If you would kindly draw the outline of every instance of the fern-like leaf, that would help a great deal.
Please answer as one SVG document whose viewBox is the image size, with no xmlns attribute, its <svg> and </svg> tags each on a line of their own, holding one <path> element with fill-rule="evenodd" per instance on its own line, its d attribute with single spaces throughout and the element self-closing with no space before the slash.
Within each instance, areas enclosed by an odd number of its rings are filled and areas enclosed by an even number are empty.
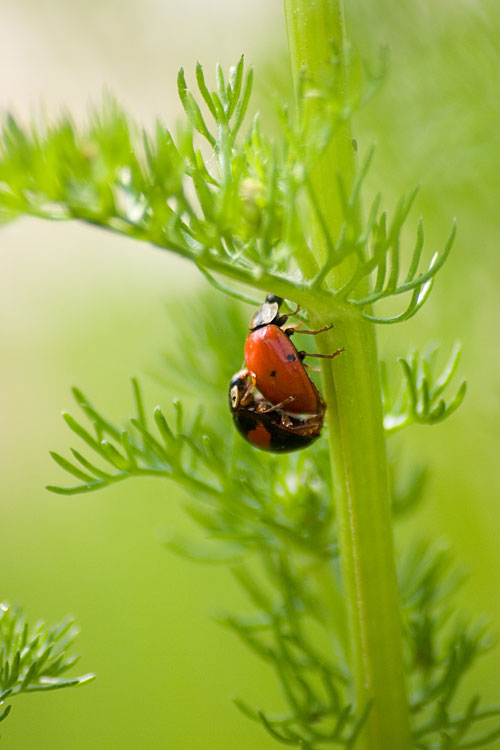
<svg viewBox="0 0 500 750">
<path fill-rule="evenodd" d="M 256 116 L 244 135 L 240 135 L 248 108 L 253 77 L 251 68 L 245 71 L 242 57 L 226 78 L 218 66 L 215 91 L 210 90 L 201 64 L 196 67 L 197 95 L 189 89 L 183 69 L 178 74 L 178 92 L 187 120 L 177 139 L 158 121 L 153 133 L 142 132 L 112 99 L 105 102 L 101 111 L 95 110 L 83 128 L 67 116 L 44 128 L 24 127 L 13 115 L 6 115 L 0 137 L 0 222 L 25 214 L 51 219 L 79 219 L 174 252 L 192 261 L 214 286 L 241 299 L 250 298 L 218 280 L 220 275 L 299 302 L 306 309 L 313 298 L 332 314 L 348 310 L 371 321 L 384 324 L 402 321 L 414 315 L 426 301 L 435 277 L 450 253 L 455 233 L 453 229 L 441 253 L 435 253 L 425 269 L 421 270 L 424 237 L 422 221 L 418 221 L 415 244 L 405 275 L 401 236 L 417 191 L 400 201 L 390 222 L 378 195 L 363 226 L 359 222 L 360 192 L 373 157 L 373 148 L 360 166 L 350 192 L 339 182 L 344 221 L 338 236 L 331 236 L 312 185 L 311 174 L 347 113 L 362 104 L 363 94 L 340 106 L 334 90 L 326 82 L 324 90 L 312 89 L 305 78 L 299 87 L 302 100 L 320 96 L 323 108 L 313 119 L 304 117 L 300 106 L 296 118 L 282 110 L 279 119 L 283 144 L 279 147 L 264 133 Z M 302 209 L 309 202 L 323 232 L 328 255 L 319 269 L 313 257 L 310 233 Z M 323 284 L 328 274 L 350 257 L 353 274 L 339 289 Z M 404 311 L 388 318 L 380 315 L 372 308 L 389 297 L 408 297 Z M 292 258 L 307 257 L 310 275 L 303 275 Z M 200 138 L 207 143 L 210 153 L 198 143 Z"/>
<path fill-rule="evenodd" d="M 0 722 L 7 717 L 11 709 L 11 704 L 5 705 L 6 700 L 10 700 L 19 694 L 45 691 L 81 685 L 93 680 L 95 675 L 89 674 L 72 678 L 65 678 L 61 676 L 74 666 L 78 657 L 68 653 L 79 632 L 71 617 L 52 627 L 40 621 L 31 628 L 28 624 L 21 609 L 5 602 L 0 604 Z"/>
<path fill-rule="evenodd" d="M 462 381 L 455 394 L 447 404 L 442 395 L 449 385 L 458 367 L 461 349 L 461 345 L 455 345 L 447 363 L 439 376 L 434 375 L 437 352 L 437 346 L 430 346 L 421 354 L 413 350 L 407 358 L 398 358 L 403 372 L 403 382 L 396 399 L 392 395 L 386 365 L 382 364 L 382 381 L 384 412 L 384 425 L 387 433 L 391 434 L 413 423 L 426 424 L 433 424 L 448 418 L 459 406 L 466 394 L 466 382 Z"/>
</svg>

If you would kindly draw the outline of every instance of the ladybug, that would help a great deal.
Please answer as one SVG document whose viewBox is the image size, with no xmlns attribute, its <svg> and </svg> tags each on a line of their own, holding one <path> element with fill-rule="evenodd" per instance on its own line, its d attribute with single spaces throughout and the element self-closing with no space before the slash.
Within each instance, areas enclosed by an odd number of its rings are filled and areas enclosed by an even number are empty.
<svg viewBox="0 0 500 750">
<path fill-rule="evenodd" d="M 254 392 L 255 380 L 245 369 L 233 375 L 229 387 L 229 404 L 235 425 L 242 436 L 255 447 L 263 450 L 282 453 L 306 448 L 319 437 L 323 423 L 324 408 L 321 413 L 307 417 L 299 417 L 285 412 L 283 407 L 287 407 L 291 400 L 290 396 L 275 405 L 264 399 L 262 395 Z"/>
<path fill-rule="evenodd" d="M 324 414 L 326 406 L 317 388 L 309 376 L 303 363 L 305 356 L 332 358 L 338 355 L 343 349 L 338 350 L 332 354 L 308 354 L 303 351 L 298 351 L 289 337 L 295 332 L 313 335 L 329 330 L 332 326 L 325 326 L 321 329 L 296 331 L 294 326 L 283 328 L 288 319 L 289 315 L 280 315 L 280 309 L 283 299 L 275 295 L 268 295 L 264 303 L 253 316 L 250 326 L 250 332 L 245 342 L 244 357 L 247 371 L 253 375 L 256 387 L 267 401 L 277 405 L 287 399 L 286 411 L 296 414 Z M 298 313 L 298 307 L 293 314 Z"/>
</svg>

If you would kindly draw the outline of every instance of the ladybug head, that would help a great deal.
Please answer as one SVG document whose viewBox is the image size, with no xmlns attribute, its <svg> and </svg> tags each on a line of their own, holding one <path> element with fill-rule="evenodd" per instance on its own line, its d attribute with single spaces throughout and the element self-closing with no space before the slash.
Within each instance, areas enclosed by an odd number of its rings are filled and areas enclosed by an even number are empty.
<svg viewBox="0 0 500 750">
<path fill-rule="evenodd" d="M 266 297 L 266 303 L 277 303 L 280 307 L 283 302 L 283 298 L 280 297 L 276 295 L 270 294 L 269 293 Z"/>
<path fill-rule="evenodd" d="M 256 329 L 276 322 L 279 316 L 280 307 L 283 302 L 283 298 L 272 294 L 266 296 L 266 300 L 263 305 L 261 305 L 253 317 L 250 326 L 250 330 L 252 331 Z"/>
<path fill-rule="evenodd" d="M 253 387 L 253 383 L 250 379 L 246 371 L 242 370 L 234 375 L 230 381 L 229 390 L 229 403 L 230 407 L 233 412 L 242 407 L 249 407 L 254 405 Z"/>
</svg>

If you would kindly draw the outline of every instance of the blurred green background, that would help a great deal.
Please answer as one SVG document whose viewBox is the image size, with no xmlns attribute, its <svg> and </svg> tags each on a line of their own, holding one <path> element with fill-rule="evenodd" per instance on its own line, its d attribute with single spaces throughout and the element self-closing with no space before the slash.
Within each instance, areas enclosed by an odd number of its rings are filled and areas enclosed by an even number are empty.
<svg viewBox="0 0 500 750">
<path fill-rule="evenodd" d="M 170 748 L 265 750 L 276 744 L 235 710 L 230 700 L 234 694 L 270 708 L 278 695 L 270 673 L 210 616 L 243 604 L 238 591 L 224 568 L 196 566 L 173 556 L 159 542 L 165 529 L 189 529 L 180 509 L 181 490 L 154 480 L 119 486 L 98 494 L 64 499 L 45 492 L 43 485 L 63 480 L 47 450 L 65 452 L 71 437 L 59 416 L 61 409 L 73 409 L 68 386 L 77 385 L 117 420 L 130 414 L 129 375 L 141 375 L 152 403 L 168 404 L 176 389 L 160 386 L 146 374 L 160 371 L 177 298 L 197 295 L 205 286 L 189 265 L 162 252 L 79 225 L 53 225 L 27 219 L 1 229 L 0 328 L 1 373 L 0 408 L 2 598 L 23 603 L 30 617 L 52 621 L 73 612 L 82 628 L 80 672 L 96 671 L 99 680 L 82 689 L 16 699 L 11 716 L 2 728 L 2 746 L 19 750 Z M 433 471 L 427 499 L 417 518 L 398 527 L 399 544 L 419 529 L 428 537 L 447 540 L 462 568 L 471 573 L 458 598 L 466 612 L 485 615 L 500 631 L 499 462 L 500 404 L 499 367 L 500 105 L 500 10 L 497 2 L 441 1 L 402 2 L 347 0 L 350 35 L 363 56 L 374 61 L 383 42 L 390 46 L 390 73 L 380 93 L 358 116 L 355 129 L 362 154 L 373 140 L 378 150 L 368 189 L 382 190 L 389 208 L 402 191 L 423 183 L 414 216 L 424 213 L 429 253 L 443 244 L 453 215 L 460 225 L 456 246 L 424 310 L 407 325 L 380 329 L 381 353 L 389 362 L 412 346 L 439 338 L 445 356 L 458 338 L 465 344 L 461 370 L 470 387 L 462 408 L 447 423 L 433 428 L 416 428 L 396 439 L 404 457 L 416 452 L 430 461 Z M 255 65 L 261 102 L 285 75 L 285 30 L 281 4 L 260 0 L 250 3 L 155 0 L 91 0 L 84 4 L 59 0 L 3 0 L 0 33 L 0 105 L 26 117 L 42 108 L 50 115 L 66 107 L 79 115 L 108 88 L 145 125 L 157 115 L 172 123 L 180 112 L 175 97 L 175 73 L 182 64 L 190 75 L 198 58 L 209 72 L 217 60 L 227 67 L 243 53 Z M 480 662 L 468 685 L 491 700 L 498 699 L 499 649 Z"/>
</svg>

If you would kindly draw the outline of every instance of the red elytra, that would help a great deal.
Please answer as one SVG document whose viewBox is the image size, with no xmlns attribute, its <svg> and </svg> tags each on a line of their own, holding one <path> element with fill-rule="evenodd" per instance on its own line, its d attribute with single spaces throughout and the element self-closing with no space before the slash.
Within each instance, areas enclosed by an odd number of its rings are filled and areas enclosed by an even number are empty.
<svg viewBox="0 0 500 750">
<path fill-rule="evenodd" d="M 256 447 L 266 450 L 271 450 L 271 434 L 267 427 L 263 424 L 257 424 L 256 426 L 246 432 L 245 438 Z"/>
<path fill-rule="evenodd" d="M 290 399 L 285 411 L 293 413 L 315 414 L 323 410 L 324 406 L 320 393 L 309 377 L 302 363 L 299 353 L 286 333 L 277 324 L 271 323 L 251 331 L 246 340 L 244 354 L 246 367 L 255 376 L 256 386 L 266 400 L 274 404 Z"/>
</svg>

